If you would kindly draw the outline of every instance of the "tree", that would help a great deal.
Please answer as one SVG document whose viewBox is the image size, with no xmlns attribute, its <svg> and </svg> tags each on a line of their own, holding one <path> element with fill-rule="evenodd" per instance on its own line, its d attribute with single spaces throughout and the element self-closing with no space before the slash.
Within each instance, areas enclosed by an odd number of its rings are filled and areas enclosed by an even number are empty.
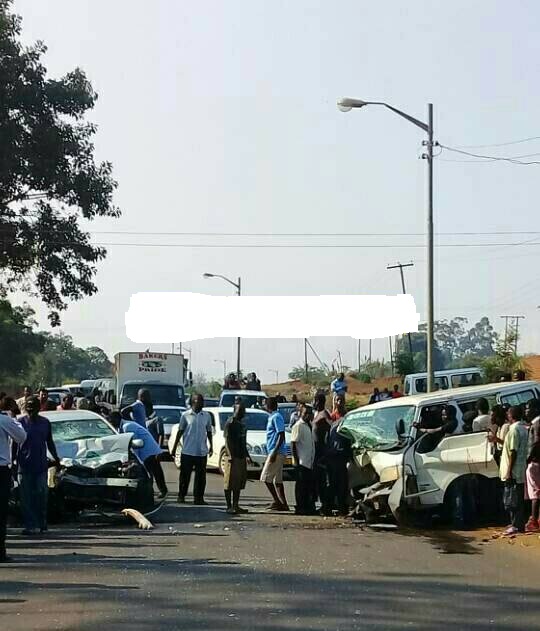
<svg viewBox="0 0 540 631">
<path fill-rule="evenodd" d="M 11 290 L 22 289 L 39 297 L 48 306 L 50 323 L 55 326 L 60 323 L 59 312 L 66 308 L 68 300 L 76 300 L 95 293 L 97 288 L 93 281 L 97 262 L 106 257 L 105 249 L 92 245 L 89 234 L 79 226 L 80 219 L 91 220 L 102 216 L 117 217 L 120 213 L 111 200 L 116 186 L 110 162 L 95 163 L 92 138 L 96 131 L 96 125 L 84 121 L 84 115 L 94 107 L 97 96 L 82 70 L 77 68 L 58 79 L 49 79 L 41 60 L 47 48 L 41 41 L 27 48 L 20 43 L 21 19 L 10 12 L 12 0 L 0 0 L 0 128 L 3 132 L 0 147 L 0 293 L 5 297 Z"/>
<path fill-rule="evenodd" d="M 314 367 L 312 366 L 308 366 L 307 375 L 308 373 L 308 383 L 315 383 L 321 380 L 329 380 L 329 378 L 325 371 L 321 368 Z M 305 381 L 306 377 L 306 371 L 304 366 L 296 366 L 291 369 L 288 374 L 288 379 L 296 380 Z"/>
<path fill-rule="evenodd" d="M 86 356 L 88 365 L 88 374 L 90 378 L 105 377 L 113 376 L 113 365 L 104 351 L 98 347 L 94 346 L 86 348 L 84 352 Z"/>
<path fill-rule="evenodd" d="M 43 350 L 44 340 L 42 335 L 34 331 L 35 323 L 34 318 L 34 312 L 29 306 L 14 307 L 6 300 L 0 300 L 0 379 L 3 386 L 11 388 L 19 388 L 24 384 L 20 382 L 26 379 L 26 373 L 35 356 Z"/>
</svg>

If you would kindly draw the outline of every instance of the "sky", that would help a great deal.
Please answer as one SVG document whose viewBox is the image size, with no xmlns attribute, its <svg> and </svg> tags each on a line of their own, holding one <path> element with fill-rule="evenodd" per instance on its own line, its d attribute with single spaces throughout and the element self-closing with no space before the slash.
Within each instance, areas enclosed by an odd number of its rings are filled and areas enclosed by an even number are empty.
<svg viewBox="0 0 540 631">
<path fill-rule="evenodd" d="M 200 1 L 15 0 L 14 8 L 23 18 L 23 41 L 44 40 L 48 46 L 45 63 L 52 78 L 82 66 L 100 97 L 90 117 L 100 127 L 95 138 L 97 159 L 111 161 L 119 184 L 115 200 L 123 212 L 121 219 L 99 219 L 88 226 L 96 243 L 111 244 L 96 277 L 100 293 L 72 304 L 64 315 L 62 328 L 80 346 L 99 345 L 109 353 L 147 348 L 126 338 L 124 319 L 131 295 L 139 291 L 203 292 L 226 296 L 235 290 L 218 279 L 204 280 L 204 271 L 242 279 L 243 294 L 268 296 L 269 311 L 276 295 L 396 294 L 401 288 L 398 270 L 386 270 L 387 264 L 415 262 L 406 272 L 407 291 L 414 297 L 421 320 L 425 319 L 426 271 L 426 161 L 421 159 L 423 132 L 381 107 L 373 106 L 343 114 L 336 109 L 336 100 L 344 96 L 387 102 L 424 121 L 429 101 L 434 104 L 435 139 L 445 145 L 487 155 L 511 156 L 540 153 L 540 140 L 501 147 L 481 147 L 540 135 L 540 89 L 534 60 L 540 56 L 540 5 L 533 0 L 508 3 L 501 0 L 405 1 L 208 0 Z M 437 235 L 435 259 L 435 319 L 467 316 L 472 324 L 484 314 L 502 331 L 504 314 L 522 315 L 520 351 L 540 353 L 540 271 L 540 231 L 536 205 L 540 186 L 539 165 L 522 166 L 500 161 L 478 162 L 444 149 L 434 162 L 434 220 L 436 233 L 477 232 Z M 264 382 L 283 380 L 291 366 L 303 364 L 303 340 L 244 340 L 242 368 L 256 371 Z M 191 349 L 192 369 L 216 377 L 235 366 L 236 340 L 220 338 L 183 344 Z M 357 348 L 353 338 L 339 337 L 340 312 L 336 312 L 336 337 L 311 339 L 321 358 L 329 364 L 340 350 L 345 365 L 356 366 Z M 388 340 L 373 340 L 372 357 L 388 357 Z M 35 302 L 41 326 L 47 328 L 46 309 Z M 267 233 L 271 236 L 227 236 L 222 233 Z M 166 352 L 170 343 L 151 347 Z M 530 245 L 503 245 L 533 240 Z M 320 247 L 266 247 L 280 245 Z"/>
</svg>

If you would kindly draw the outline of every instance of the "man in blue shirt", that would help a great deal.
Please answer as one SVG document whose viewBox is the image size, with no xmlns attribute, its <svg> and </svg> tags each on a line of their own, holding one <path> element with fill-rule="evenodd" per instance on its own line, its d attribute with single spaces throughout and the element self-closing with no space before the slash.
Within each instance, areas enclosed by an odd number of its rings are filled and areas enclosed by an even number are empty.
<svg viewBox="0 0 540 631">
<path fill-rule="evenodd" d="M 334 396 L 341 395 L 345 396 L 347 390 L 347 386 L 344 373 L 343 372 L 338 375 L 338 377 L 331 382 L 331 391 L 333 392 Z"/>
<path fill-rule="evenodd" d="M 139 448 L 134 448 L 135 455 L 153 477 L 159 489 L 159 499 L 164 499 L 168 492 L 163 471 L 159 460 L 162 450 L 146 427 L 144 427 L 132 420 L 122 421 L 120 413 L 116 412 L 112 412 L 109 418 L 109 422 L 122 433 L 132 433 L 134 438 L 142 440 L 143 446 Z"/>
<path fill-rule="evenodd" d="M 269 507 L 270 510 L 277 511 L 288 511 L 289 509 L 285 495 L 283 480 L 283 468 L 287 451 L 287 447 L 285 439 L 285 422 L 283 417 L 278 411 L 278 404 L 275 397 L 269 397 L 266 402 L 266 408 L 269 414 L 266 431 L 266 439 L 267 457 L 261 475 L 261 481 L 265 482 L 268 489 L 273 499 L 273 503 Z"/>
<path fill-rule="evenodd" d="M 132 405 L 124 407 L 121 411 L 122 418 L 125 420 L 130 419 L 137 423 L 141 426 L 145 428 L 147 419 L 153 412 L 153 408 L 149 391 L 145 389 L 140 389 L 137 395 L 137 399 Z"/>
<path fill-rule="evenodd" d="M 23 444 L 19 446 L 17 460 L 19 468 L 20 492 L 24 526 L 23 534 L 28 535 L 36 534 L 37 530 L 43 533 L 47 530 L 47 511 L 48 489 L 47 477 L 48 471 L 48 450 L 53 458 L 55 465 L 59 468 L 60 462 L 52 436 L 51 425 L 48 419 L 39 415 L 40 407 L 40 402 L 37 397 L 29 397 L 26 402 L 26 409 L 27 415 L 21 418 L 20 422 L 26 433 L 26 439 Z"/>
</svg>

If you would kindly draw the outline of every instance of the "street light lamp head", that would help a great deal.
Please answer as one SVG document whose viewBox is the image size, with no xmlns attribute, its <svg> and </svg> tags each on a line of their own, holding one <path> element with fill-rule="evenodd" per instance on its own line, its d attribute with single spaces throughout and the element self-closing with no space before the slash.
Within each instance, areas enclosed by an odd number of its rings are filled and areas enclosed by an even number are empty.
<svg viewBox="0 0 540 631">
<path fill-rule="evenodd" d="M 338 109 L 343 112 L 348 112 L 355 108 L 359 108 L 364 106 L 369 103 L 358 99 L 346 98 L 341 98 L 337 103 Z"/>
<path fill-rule="evenodd" d="M 203 276 L 205 278 L 213 278 L 214 276 L 214 274 L 208 273 L 204 273 Z"/>
</svg>

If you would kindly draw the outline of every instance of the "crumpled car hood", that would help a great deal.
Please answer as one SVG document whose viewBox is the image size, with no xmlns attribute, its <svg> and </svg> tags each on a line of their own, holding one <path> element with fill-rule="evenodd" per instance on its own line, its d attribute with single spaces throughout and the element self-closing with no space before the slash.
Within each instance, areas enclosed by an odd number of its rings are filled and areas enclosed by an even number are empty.
<svg viewBox="0 0 540 631">
<path fill-rule="evenodd" d="M 401 465 L 403 460 L 403 452 L 397 452 L 371 451 L 365 450 L 355 454 L 354 458 L 356 463 L 360 468 L 365 467 L 371 464 L 376 473 L 380 476 L 381 472 L 388 467 Z"/>
<path fill-rule="evenodd" d="M 123 433 L 117 435 L 71 441 L 55 441 L 57 450 L 62 466 L 67 468 L 76 465 L 92 468 L 96 468 L 108 463 L 117 462 L 127 462 L 129 458 L 129 445 L 132 437 L 132 433 Z"/>
</svg>

